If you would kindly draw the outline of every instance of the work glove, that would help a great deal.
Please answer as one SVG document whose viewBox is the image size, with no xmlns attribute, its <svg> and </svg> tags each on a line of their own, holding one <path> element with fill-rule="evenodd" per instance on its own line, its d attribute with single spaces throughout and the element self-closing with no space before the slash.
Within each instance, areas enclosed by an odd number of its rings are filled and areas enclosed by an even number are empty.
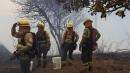
<svg viewBox="0 0 130 73">
<path fill-rule="evenodd" d="M 13 27 L 15 27 L 19 25 L 19 22 L 17 22 L 13 24 Z"/>
<path fill-rule="evenodd" d="M 73 50 L 76 50 L 77 46 L 77 43 L 75 43 L 77 42 L 73 43 Z"/>
<path fill-rule="evenodd" d="M 25 53 L 28 51 L 27 46 L 24 46 L 20 44 L 17 45 L 17 50 L 18 54 Z"/>
<path fill-rule="evenodd" d="M 17 58 L 17 53 L 18 52 L 14 51 L 10 58 L 10 60 L 13 60 Z"/>
<path fill-rule="evenodd" d="M 65 47 L 65 43 L 62 43 L 61 46 L 61 48 L 64 48 Z"/>
<path fill-rule="evenodd" d="M 82 52 L 82 47 L 81 42 L 79 46 L 79 51 Z"/>
<path fill-rule="evenodd" d="M 21 49 L 23 46 L 21 44 L 17 44 L 17 49 Z"/>
</svg>

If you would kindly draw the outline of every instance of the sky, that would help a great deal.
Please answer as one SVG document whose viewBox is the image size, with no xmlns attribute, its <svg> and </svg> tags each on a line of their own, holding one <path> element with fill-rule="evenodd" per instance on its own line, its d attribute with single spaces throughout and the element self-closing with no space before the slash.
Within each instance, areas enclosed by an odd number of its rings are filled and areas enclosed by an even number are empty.
<svg viewBox="0 0 130 73">
<path fill-rule="evenodd" d="M 9 49 L 11 52 L 13 48 L 12 43 L 13 40 L 12 39 L 10 32 L 12 25 L 14 22 L 16 18 L 15 11 L 16 13 L 16 10 L 15 5 L 8 0 L 2 0 L 0 3 L 0 43 L 4 45 L 5 47 L 9 48 Z"/>
<path fill-rule="evenodd" d="M 102 36 L 101 38 L 104 39 L 104 41 L 113 42 L 119 43 L 123 40 L 125 40 L 125 42 L 120 45 L 123 45 L 119 48 L 124 49 L 129 49 L 129 44 L 126 42 L 128 38 L 126 33 L 129 33 L 130 35 L 130 28 L 129 30 L 130 25 L 129 20 L 130 22 L 130 13 L 128 10 L 126 13 L 126 17 L 124 18 L 123 19 L 117 16 L 116 17 L 114 13 L 113 13 L 110 15 L 105 19 L 101 19 L 99 14 L 95 17 L 96 16 L 91 16 L 87 13 L 82 17 L 90 18 L 94 20 L 94 23 L 93 23 L 99 31 L 100 32 Z M 9 1 L 11 0 L 2 0 L 0 3 L 0 43 L 4 45 L 4 46 L 8 48 L 9 51 L 13 51 L 15 50 L 13 44 L 14 46 L 14 39 L 11 35 L 11 31 L 10 31 L 13 24 L 14 23 L 17 21 L 18 21 L 18 16 L 15 4 L 11 2 Z M 82 30 L 78 31 L 78 32 L 82 32 L 84 30 L 80 28 L 84 28 L 82 24 L 81 26 L 77 27 Z M 101 39 L 99 40 L 99 44 L 101 43 Z M 82 33 L 77 33 L 80 34 Z"/>
</svg>

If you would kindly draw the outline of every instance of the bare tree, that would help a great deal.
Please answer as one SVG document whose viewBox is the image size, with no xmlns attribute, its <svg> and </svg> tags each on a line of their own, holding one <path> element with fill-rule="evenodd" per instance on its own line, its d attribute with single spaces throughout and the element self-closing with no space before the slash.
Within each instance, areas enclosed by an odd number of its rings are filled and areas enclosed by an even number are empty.
<svg viewBox="0 0 130 73">
<path fill-rule="evenodd" d="M 62 7 L 62 5 L 61 5 L 55 0 L 22 0 L 24 1 L 18 0 L 11 0 L 15 3 L 20 5 L 21 7 L 20 12 L 25 16 L 30 18 L 44 20 L 48 23 L 50 30 L 51 33 L 54 38 L 58 48 L 60 56 L 62 53 L 60 46 L 61 48 L 61 38 L 64 31 L 66 25 L 66 21 L 69 19 L 72 19 L 69 15 L 68 17 L 65 17 L 71 13 L 69 12 Z M 80 18 L 78 20 L 77 17 L 78 19 L 78 14 L 77 16 L 73 17 L 74 20 L 75 17 L 75 21 L 77 19 L 79 22 Z"/>
<path fill-rule="evenodd" d="M 55 0 L 23 0 L 25 1 L 18 0 L 14 0 L 12 1 L 20 5 L 22 8 L 20 12 L 26 16 L 30 18 L 39 19 L 43 20 L 43 19 L 48 23 L 50 30 L 51 33 L 55 40 L 57 44 L 58 50 L 59 48 L 59 52 L 61 55 L 60 44 L 61 40 L 61 36 L 63 32 L 63 28 L 65 27 L 65 24 L 61 24 L 62 19 L 63 15 L 64 17 L 66 13 L 64 11 L 61 6 L 58 5 Z"/>
</svg>

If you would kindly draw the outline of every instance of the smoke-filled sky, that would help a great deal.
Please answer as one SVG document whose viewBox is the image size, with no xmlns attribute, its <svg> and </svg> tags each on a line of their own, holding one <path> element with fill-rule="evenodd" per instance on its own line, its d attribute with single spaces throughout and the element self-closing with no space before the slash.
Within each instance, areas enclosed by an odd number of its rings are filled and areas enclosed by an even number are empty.
<svg viewBox="0 0 130 73">
<path fill-rule="evenodd" d="M 121 19 L 120 17 L 114 15 L 114 13 L 109 16 L 105 19 L 101 19 L 99 15 L 98 14 L 96 18 L 91 16 L 90 15 L 86 13 L 86 15 L 83 15 L 87 17 L 85 18 L 92 18 L 94 21 L 94 25 L 95 23 L 98 29 L 102 35 L 102 37 L 105 41 L 109 41 L 111 42 L 113 41 L 118 42 L 116 43 L 123 41 L 121 40 L 125 40 L 124 46 L 122 43 L 123 47 L 122 45 L 121 49 L 128 49 L 129 46 L 126 41 L 128 39 L 127 34 L 128 32 L 130 35 L 130 28 L 129 30 L 130 25 L 129 20 L 130 22 L 130 12 L 128 11 L 125 13 L 127 14 L 125 18 Z M 13 24 L 13 23 L 17 21 L 19 19 L 16 19 L 17 15 L 17 13 L 16 9 L 15 4 L 10 2 L 10 0 L 1 0 L 0 3 L 0 43 L 1 43 L 7 47 L 10 51 L 13 51 L 14 50 L 13 43 L 14 45 L 13 40 L 14 39 L 11 35 L 10 31 Z M 82 30 L 80 32 L 84 31 L 81 28 L 84 26 L 82 25 L 77 28 Z M 100 39 L 99 41 L 101 41 Z M 100 42 L 99 43 L 100 45 Z"/>
<path fill-rule="evenodd" d="M 16 16 L 14 12 L 15 12 L 15 6 L 12 4 L 14 3 L 12 3 L 8 0 L 1 0 L 0 3 L 0 43 L 1 43 L 7 47 L 8 49 L 9 47 L 9 50 L 13 48 L 12 43 L 11 37 L 12 38 L 10 34 L 11 25 L 12 25 L 15 20 Z"/>
</svg>

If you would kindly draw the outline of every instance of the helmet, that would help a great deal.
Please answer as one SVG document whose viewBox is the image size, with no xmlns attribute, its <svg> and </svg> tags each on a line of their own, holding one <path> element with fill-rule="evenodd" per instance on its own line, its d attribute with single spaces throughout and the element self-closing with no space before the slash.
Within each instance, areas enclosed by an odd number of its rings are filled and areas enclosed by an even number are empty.
<svg viewBox="0 0 130 73">
<path fill-rule="evenodd" d="M 67 26 L 68 27 L 66 28 L 73 27 L 73 22 L 72 21 L 68 21 Z"/>
<path fill-rule="evenodd" d="M 45 25 L 46 24 L 42 21 L 38 21 L 37 27 L 44 27 Z"/>
<path fill-rule="evenodd" d="M 25 18 L 22 18 L 19 20 L 20 26 L 30 26 L 29 21 L 29 20 Z"/>
<path fill-rule="evenodd" d="M 90 19 L 87 19 L 84 23 L 84 25 L 89 22 L 93 23 L 91 22 L 94 22 Z"/>
</svg>

